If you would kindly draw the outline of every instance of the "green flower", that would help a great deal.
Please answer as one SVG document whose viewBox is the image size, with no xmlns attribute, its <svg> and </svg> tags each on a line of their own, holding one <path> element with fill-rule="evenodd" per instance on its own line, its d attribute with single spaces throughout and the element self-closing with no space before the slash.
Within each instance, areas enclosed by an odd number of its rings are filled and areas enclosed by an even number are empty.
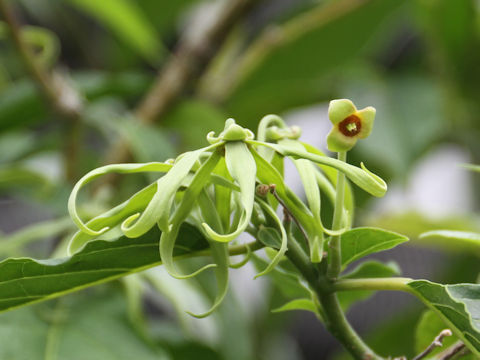
<svg viewBox="0 0 480 360">
<path fill-rule="evenodd" d="M 374 120 L 376 112 L 375 108 L 370 106 L 360 110 L 359 111 L 349 99 L 339 99 L 330 101 L 328 113 L 330 120 L 334 125 L 327 137 L 327 146 L 330 151 L 337 152 L 349 151 L 356 143 L 359 138 L 363 139 L 369 136 L 373 127 Z"/>
</svg>

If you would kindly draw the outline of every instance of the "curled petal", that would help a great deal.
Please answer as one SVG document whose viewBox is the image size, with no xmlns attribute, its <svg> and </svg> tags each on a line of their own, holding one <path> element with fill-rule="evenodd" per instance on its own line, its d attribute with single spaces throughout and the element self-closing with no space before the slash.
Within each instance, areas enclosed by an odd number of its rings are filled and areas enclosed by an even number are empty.
<svg viewBox="0 0 480 360">
<path fill-rule="evenodd" d="M 164 163 L 152 162 L 151 163 L 135 164 L 116 164 L 104 166 L 91 171 L 85 175 L 76 183 L 68 200 L 68 210 L 72 219 L 81 231 L 89 235 L 96 236 L 103 234 L 109 229 L 109 225 L 97 230 L 90 227 L 82 221 L 77 211 L 76 206 L 77 197 L 80 189 L 91 181 L 99 177 L 109 173 L 118 173 L 125 174 L 143 172 L 168 172 L 172 166 Z"/>
<path fill-rule="evenodd" d="M 221 157 L 218 151 L 214 151 L 210 157 L 205 162 L 196 173 L 192 182 L 185 192 L 181 201 L 174 213 L 168 227 L 162 233 L 159 248 L 161 259 L 168 273 L 175 278 L 183 279 L 192 277 L 204 270 L 216 266 L 215 264 L 208 265 L 193 273 L 194 274 L 185 275 L 178 273 L 175 267 L 173 259 L 173 252 L 177 235 L 181 224 L 187 218 L 205 185 L 209 179 L 211 174 Z"/>
<path fill-rule="evenodd" d="M 161 230 L 164 231 L 168 229 L 168 222 L 175 194 L 182 185 L 184 179 L 192 169 L 197 161 L 204 152 L 215 148 L 221 145 L 221 142 L 208 147 L 186 153 L 176 161 L 168 173 L 157 181 L 157 191 L 147 207 L 140 216 L 131 217 L 122 224 L 122 230 L 126 236 L 134 238 L 140 236 L 146 232 L 157 223 Z"/>
</svg>

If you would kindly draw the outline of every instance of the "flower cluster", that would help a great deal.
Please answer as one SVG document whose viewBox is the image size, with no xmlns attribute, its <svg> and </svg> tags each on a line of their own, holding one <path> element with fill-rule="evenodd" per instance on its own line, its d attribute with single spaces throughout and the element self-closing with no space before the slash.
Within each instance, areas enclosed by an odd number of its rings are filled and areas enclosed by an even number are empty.
<svg viewBox="0 0 480 360">
<path fill-rule="evenodd" d="M 246 230 L 260 231 L 265 227 L 273 228 L 278 235 L 278 244 L 272 247 L 276 252 L 267 268 L 256 276 L 265 275 L 278 264 L 287 250 L 287 239 L 289 235 L 276 212 L 279 199 L 295 217 L 307 235 L 311 261 L 318 262 L 322 261 L 324 234 L 333 235 L 339 233 L 345 229 L 334 232 L 324 227 L 320 215 L 320 191 L 324 192 L 332 200 L 335 196 L 335 173 L 340 170 L 354 183 L 374 196 L 383 196 L 386 191 L 386 184 L 382 179 L 368 171 L 364 166 L 358 167 L 326 156 L 318 150 L 299 141 L 300 129 L 296 127 L 287 127 L 280 117 L 273 115 L 268 115 L 260 121 L 257 141 L 251 131 L 240 126 L 231 118 L 226 121 L 224 130 L 217 136 L 212 132 L 207 135 L 209 146 L 182 154 L 173 161 L 138 164 L 122 164 L 108 165 L 89 172 L 75 186 L 69 200 L 69 211 L 79 230 L 72 239 L 69 246 L 70 254 L 79 251 L 87 242 L 102 236 L 113 229 L 119 230 L 127 237 L 138 238 L 155 226 L 161 230 L 159 245 L 160 256 L 167 271 L 176 278 L 189 278 L 210 267 L 215 267 L 219 291 L 213 307 L 203 314 L 194 315 L 201 317 L 210 314 L 221 302 L 227 289 L 229 260 L 227 246 Z M 164 174 L 155 182 L 133 195 L 130 199 L 85 223 L 80 217 L 77 211 L 76 201 L 79 190 L 93 179 L 111 172 L 125 173 L 151 172 Z M 353 104 L 347 100 L 339 100 L 331 104 L 330 116 L 334 126 L 328 141 L 330 150 L 344 151 L 355 142 L 344 140 L 341 136 L 354 139 L 368 135 L 373 121 L 372 107 L 357 111 Z M 210 244 L 215 264 L 208 265 L 190 274 L 182 274 L 176 269 L 173 256 L 176 240 L 181 224 L 186 221 L 197 224 Z M 285 185 L 283 174 L 283 160 L 289 156 L 296 165 L 303 183 L 307 199 L 306 204 Z M 256 193 L 257 184 L 274 184 L 276 198 L 269 194 L 262 197 Z M 349 227 L 348 214 L 345 213 L 344 228 Z"/>
</svg>

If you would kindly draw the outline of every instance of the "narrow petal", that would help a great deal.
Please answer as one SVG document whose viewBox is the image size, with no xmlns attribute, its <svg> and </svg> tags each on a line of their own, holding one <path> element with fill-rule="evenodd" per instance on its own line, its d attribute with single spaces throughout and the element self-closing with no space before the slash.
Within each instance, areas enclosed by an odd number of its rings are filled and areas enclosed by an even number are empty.
<svg viewBox="0 0 480 360">
<path fill-rule="evenodd" d="M 122 225 L 122 230 L 125 235 L 132 238 L 138 237 L 146 232 L 157 223 L 161 230 L 164 231 L 168 229 L 168 223 L 174 198 L 177 191 L 182 185 L 184 180 L 202 154 L 207 151 L 213 149 L 222 143 L 220 143 L 201 149 L 185 153 L 180 159 L 176 161 L 168 173 L 157 181 L 157 191 L 145 210 L 141 213 L 133 215 L 124 221 Z"/>
<path fill-rule="evenodd" d="M 183 223 L 190 213 L 201 192 L 209 179 L 211 174 L 221 157 L 218 151 L 214 151 L 208 159 L 202 165 L 196 173 L 189 188 L 185 192 L 179 205 L 175 211 L 167 229 L 163 230 L 160 240 L 159 250 L 163 265 L 169 274 L 176 278 L 183 279 L 193 277 L 205 269 L 217 266 L 213 264 L 208 265 L 194 272 L 193 274 L 185 275 L 178 273 L 175 267 L 173 257 L 173 252 L 177 235 L 181 224 Z"/>
<path fill-rule="evenodd" d="M 116 164 L 104 166 L 93 170 L 84 175 L 75 185 L 69 198 L 68 203 L 68 210 L 72 219 L 79 228 L 82 231 L 90 235 L 97 236 L 103 233 L 109 229 L 109 227 L 105 227 L 97 230 L 91 228 L 81 220 L 76 208 L 77 195 L 82 187 L 98 177 L 111 173 L 118 173 L 125 174 L 143 172 L 167 172 L 171 167 L 171 165 L 163 163 L 151 162 L 153 163 L 133 164 Z"/>
<path fill-rule="evenodd" d="M 357 116 L 361 119 L 362 124 L 361 129 L 357 136 L 362 139 L 368 137 L 372 130 L 374 122 L 376 111 L 377 110 L 373 107 L 369 106 L 357 112 Z"/>
<path fill-rule="evenodd" d="M 226 165 L 231 176 L 240 187 L 240 196 L 241 204 L 243 208 L 240 222 L 235 230 L 229 234 L 220 234 L 215 231 L 206 223 L 202 224 L 209 237 L 217 241 L 224 242 L 228 242 L 233 240 L 241 234 L 245 230 L 249 223 L 253 209 L 255 190 L 256 168 L 255 161 L 247 146 L 244 142 L 239 141 L 235 142 L 228 142 L 224 145 L 226 150 L 225 157 Z"/>
<path fill-rule="evenodd" d="M 118 225 L 125 220 L 125 218 L 129 217 L 144 210 L 153 197 L 157 190 L 157 184 L 156 182 L 146 187 L 135 194 L 123 203 L 96 217 L 87 222 L 86 226 L 95 231 L 106 228 L 110 229 Z M 68 254 L 71 255 L 79 251 L 89 241 L 99 236 L 100 235 L 93 235 L 79 230 L 71 239 L 68 248 Z"/>
<path fill-rule="evenodd" d="M 331 122 L 335 125 L 342 121 L 349 116 L 356 112 L 357 110 L 354 104 L 350 100 L 346 99 L 339 99 L 330 101 L 328 112 L 329 118 Z"/>
<path fill-rule="evenodd" d="M 327 146 L 330 151 L 335 152 L 341 152 L 350 150 L 355 144 L 357 140 L 357 137 L 350 137 L 344 136 L 335 125 L 330 132 L 327 137 Z"/>
<path fill-rule="evenodd" d="M 371 172 L 361 163 L 361 169 L 355 166 L 335 159 L 319 155 L 305 151 L 295 151 L 289 148 L 284 148 L 278 146 L 280 151 L 286 155 L 296 158 L 302 158 L 307 159 L 319 164 L 330 166 L 344 173 L 347 177 L 350 180 L 365 191 L 376 197 L 380 197 L 384 196 L 387 190 L 387 185 L 380 177 Z"/>
</svg>

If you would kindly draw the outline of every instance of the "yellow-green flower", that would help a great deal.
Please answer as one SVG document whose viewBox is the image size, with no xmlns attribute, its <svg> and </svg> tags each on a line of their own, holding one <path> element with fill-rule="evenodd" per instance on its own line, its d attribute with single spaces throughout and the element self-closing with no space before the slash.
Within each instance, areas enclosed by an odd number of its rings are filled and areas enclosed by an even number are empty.
<svg viewBox="0 0 480 360">
<path fill-rule="evenodd" d="M 327 140 L 327 146 L 330 151 L 337 152 L 349 151 L 355 144 L 359 138 L 362 139 L 368 137 L 372 130 L 376 112 L 375 108 L 370 106 L 360 110 L 359 111 L 349 99 L 339 99 L 330 101 L 328 112 L 330 120 L 333 124 L 333 128 L 328 135 Z"/>
</svg>

